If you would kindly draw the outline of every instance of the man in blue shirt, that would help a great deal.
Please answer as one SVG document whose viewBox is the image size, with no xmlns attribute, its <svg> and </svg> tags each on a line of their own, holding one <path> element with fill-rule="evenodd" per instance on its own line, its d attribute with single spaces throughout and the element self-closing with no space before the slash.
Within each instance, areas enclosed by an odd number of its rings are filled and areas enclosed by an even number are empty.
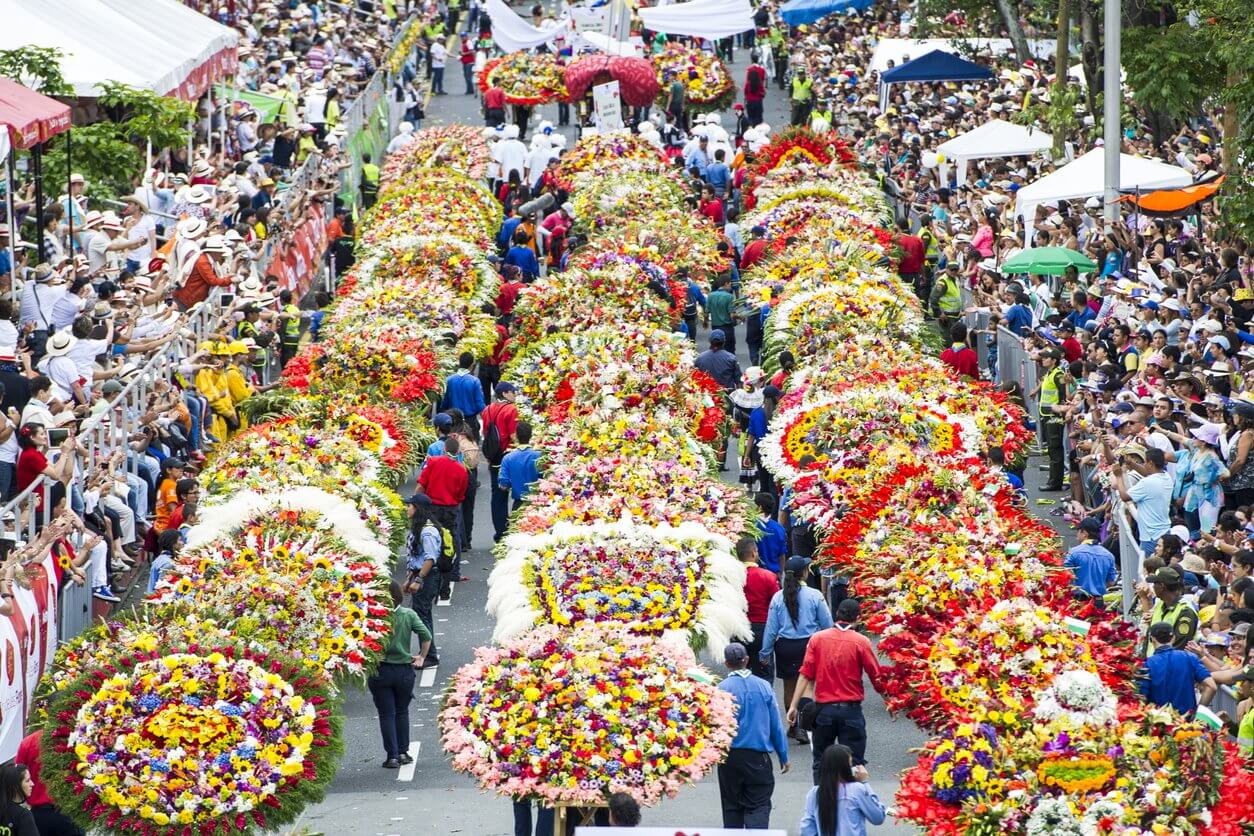
<svg viewBox="0 0 1254 836">
<path fill-rule="evenodd" d="M 1067 554 L 1064 565 L 1074 573 L 1073 585 L 1099 603 L 1110 585 L 1117 581 L 1116 562 L 1113 554 L 1100 543 L 1101 522 L 1096 518 L 1087 516 L 1079 525 L 1080 544 L 1072 548 Z"/>
<path fill-rule="evenodd" d="M 695 168 L 701 178 L 705 179 L 709 164 L 708 138 L 703 136 L 698 139 L 698 145 L 690 151 L 684 160 L 684 165 L 685 169 L 690 171 Z"/>
<path fill-rule="evenodd" d="M 1030 307 L 1030 300 L 1026 293 L 1019 291 L 1015 296 L 1015 302 L 1006 310 L 1003 320 L 1004 327 L 1021 337 L 1027 337 L 1031 332 L 1033 319 Z"/>
<path fill-rule="evenodd" d="M 720 198 L 726 198 L 731 179 L 730 170 L 724 161 L 726 153 L 721 149 L 714 151 L 714 162 L 707 166 L 705 173 L 706 182 L 713 187 L 715 194 Z"/>
<path fill-rule="evenodd" d="M 534 280 L 539 274 L 539 263 L 534 250 L 528 244 L 528 235 L 525 229 L 516 229 L 513 240 L 514 244 L 508 251 L 503 261 L 504 264 L 517 266 L 523 275 L 524 281 Z"/>
<path fill-rule="evenodd" d="M 761 566 L 777 574 L 781 571 L 782 560 L 787 550 L 787 541 L 786 534 L 781 524 L 775 519 L 776 503 L 774 498 L 770 493 L 760 492 L 755 496 L 755 503 L 760 511 L 757 521 L 757 545 Z"/>
<path fill-rule="evenodd" d="M 1199 703 L 1207 705 L 1216 692 L 1216 684 L 1210 673 L 1193 653 L 1173 647 L 1174 629 L 1171 623 L 1160 621 L 1150 625 L 1149 636 L 1154 649 L 1144 666 L 1144 672 L 1140 685 L 1140 692 L 1149 702 L 1159 706 L 1172 706 L 1182 714 L 1189 715 L 1195 711 Z M 1200 697 L 1195 691 L 1195 683 L 1200 683 Z"/>
<path fill-rule="evenodd" d="M 717 686 L 734 697 L 737 713 L 736 734 L 726 759 L 717 768 L 724 829 L 768 829 L 774 783 L 769 752 L 777 753 L 782 774 L 789 772 L 788 745 L 772 687 L 764 680 L 751 674 L 748 668 L 748 652 L 742 644 L 733 641 L 724 648 L 724 660 L 730 674 Z"/>
<path fill-rule="evenodd" d="M 472 372 L 475 361 L 474 355 L 469 352 L 462 352 L 459 357 L 459 370 L 447 378 L 445 391 L 440 404 L 441 411 L 455 408 L 461 411 L 465 418 L 477 424 L 476 417 L 485 407 L 482 384 Z"/>
<path fill-rule="evenodd" d="M 532 429 L 528 422 L 519 421 L 515 430 L 516 443 L 511 445 L 509 452 L 502 458 L 497 482 L 499 490 L 508 491 L 513 499 L 512 508 L 516 509 L 529 490 L 531 485 L 539 478 L 537 464 L 541 454 L 528 446 L 532 435 Z"/>
</svg>

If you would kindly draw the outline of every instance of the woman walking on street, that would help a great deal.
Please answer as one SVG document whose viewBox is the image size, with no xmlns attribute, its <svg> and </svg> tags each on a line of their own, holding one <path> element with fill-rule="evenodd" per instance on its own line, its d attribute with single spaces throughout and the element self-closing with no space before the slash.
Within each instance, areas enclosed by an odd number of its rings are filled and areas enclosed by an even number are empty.
<svg viewBox="0 0 1254 836">
<path fill-rule="evenodd" d="M 851 749 L 835 743 L 824 752 L 817 785 L 810 790 L 806 798 L 804 813 L 799 826 L 800 836 L 865 836 L 867 822 L 877 826 L 886 820 L 886 808 L 869 785 L 867 771 L 864 766 L 853 767 Z"/>
<path fill-rule="evenodd" d="M 394 579 L 389 586 L 394 606 L 391 616 L 391 630 L 385 643 L 384 654 L 376 674 L 368 679 L 368 686 L 378 713 L 386 758 L 382 765 L 386 769 L 396 769 L 413 761 L 409 754 L 410 730 L 409 706 L 412 701 L 417 669 L 421 669 L 432 638 L 431 634 L 416 612 L 402 605 L 402 587 Z M 420 648 L 417 656 L 410 653 L 411 642 L 414 632 L 420 637 Z"/>
<path fill-rule="evenodd" d="M 790 706 L 810 637 L 821 630 L 832 628 L 833 622 L 822 592 L 807 585 L 806 580 L 809 569 L 809 560 L 794 555 L 788 559 L 785 565 L 783 588 L 773 596 L 770 604 L 760 658 L 764 664 L 769 663 L 773 653 L 777 675 L 784 681 L 784 704 Z M 809 744 L 808 735 L 796 724 L 787 731 L 798 742 Z"/>
</svg>

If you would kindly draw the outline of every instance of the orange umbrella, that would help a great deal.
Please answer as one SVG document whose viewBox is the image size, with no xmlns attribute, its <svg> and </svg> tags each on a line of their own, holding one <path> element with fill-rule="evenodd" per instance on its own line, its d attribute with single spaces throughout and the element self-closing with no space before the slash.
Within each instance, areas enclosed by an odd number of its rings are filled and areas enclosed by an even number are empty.
<svg viewBox="0 0 1254 836">
<path fill-rule="evenodd" d="M 1198 204 L 1213 197 L 1224 180 L 1224 175 L 1209 181 L 1182 188 L 1158 190 L 1137 195 L 1129 194 L 1122 196 L 1120 200 L 1132 203 L 1142 212 L 1154 215 L 1171 215 L 1186 214 Z"/>
</svg>

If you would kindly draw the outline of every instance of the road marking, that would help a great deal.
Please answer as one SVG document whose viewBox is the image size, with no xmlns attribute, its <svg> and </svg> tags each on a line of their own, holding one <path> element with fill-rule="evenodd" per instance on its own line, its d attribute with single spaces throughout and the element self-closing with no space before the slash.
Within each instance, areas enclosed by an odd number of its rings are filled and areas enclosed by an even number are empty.
<svg viewBox="0 0 1254 836">
<path fill-rule="evenodd" d="M 409 747 L 409 755 L 413 759 L 411 763 L 402 765 L 399 771 L 397 780 L 401 782 L 408 782 L 413 780 L 421 746 L 421 741 L 412 741 Z"/>
<path fill-rule="evenodd" d="M 435 683 L 436 677 L 438 670 L 438 666 L 422 669 L 419 683 L 420 687 L 427 688 L 432 687 Z"/>
</svg>

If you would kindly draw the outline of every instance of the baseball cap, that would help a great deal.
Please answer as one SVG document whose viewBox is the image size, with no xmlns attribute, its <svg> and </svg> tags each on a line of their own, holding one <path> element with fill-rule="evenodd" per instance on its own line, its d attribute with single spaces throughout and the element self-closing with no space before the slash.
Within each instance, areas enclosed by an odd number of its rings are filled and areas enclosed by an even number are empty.
<svg viewBox="0 0 1254 836">
<path fill-rule="evenodd" d="M 433 423 L 435 427 L 447 429 L 452 427 L 453 422 L 451 417 L 446 413 L 441 412 L 434 416 Z"/>
<path fill-rule="evenodd" d="M 430 498 L 424 493 L 418 492 L 409 497 L 404 501 L 408 504 L 420 507 L 428 507 L 432 504 Z"/>
<path fill-rule="evenodd" d="M 1182 575 L 1174 569 L 1170 567 L 1162 567 L 1146 579 L 1151 583 L 1157 583 L 1172 586 L 1181 584 L 1183 580 Z"/>
<path fill-rule="evenodd" d="M 709 342 L 726 342 L 726 337 L 724 331 L 721 329 L 712 329 L 708 336 Z"/>
<path fill-rule="evenodd" d="M 496 385 L 495 390 L 496 395 L 499 397 L 507 393 L 517 392 L 517 388 L 511 382 L 504 381 Z"/>
<path fill-rule="evenodd" d="M 786 562 L 785 567 L 785 571 L 797 573 L 806 571 L 810 565 L 810 561 L 806 558 L 801 556 L 791 556 Z"/>
<path fill-rule="evenodd" d="M 1094 534 L 1099 534 L 1101 529 L 1102 524 L 1100 520 L 1095 517 L 1086 517 L 1079 523 L 1079 530 Z"/>
<path fill-rule="evenodd" d="M 1254 664 L 1250 665 L 1246 665 L 1240 673 L 1236 675 L 1233 679 L 1234 682 L 1247 682 L 1254 681 Z"/>
<path fill-rule="evenodd" d="M 746 648 L 740 642 L 730 642 L 724 649 L 724 661 L 730 667 L 734 667 L 738 668 L 744 665 L 748 659 L 748 654 Z"/>
</svg>

